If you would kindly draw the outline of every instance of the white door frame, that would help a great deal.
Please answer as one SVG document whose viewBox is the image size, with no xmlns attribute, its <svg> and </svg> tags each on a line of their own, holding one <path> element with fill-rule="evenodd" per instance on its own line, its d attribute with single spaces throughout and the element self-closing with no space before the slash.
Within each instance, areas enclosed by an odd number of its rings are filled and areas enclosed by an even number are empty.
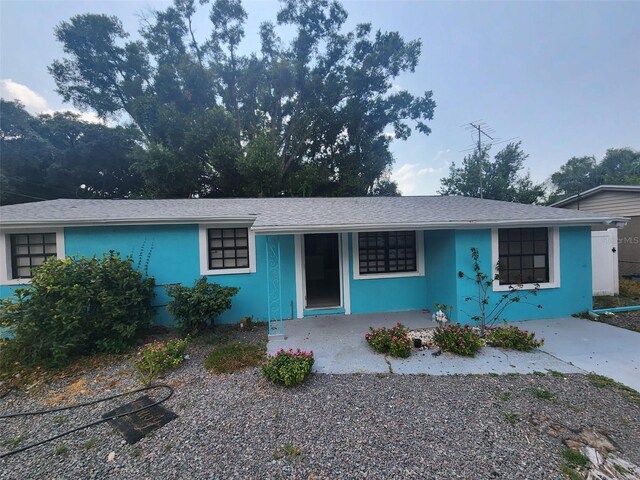
<svg viewBox="0 0 640 480">
<path fill-rule="evenodd" d="M 339 270 L 340 292 L 340 306 L 306 309 L 306 302 L 305 260 L 304 247 L 304 234 L 294 234 L 296 291 L 296 318 L 304 318 L 304 310 L 321 310 L 335 308 L 345 308 L 345 314 L 350 314 L 349 264 L 348 239 L 348 233 L 336 233 L 338 236 L 338 256 Z"/>
</svg>

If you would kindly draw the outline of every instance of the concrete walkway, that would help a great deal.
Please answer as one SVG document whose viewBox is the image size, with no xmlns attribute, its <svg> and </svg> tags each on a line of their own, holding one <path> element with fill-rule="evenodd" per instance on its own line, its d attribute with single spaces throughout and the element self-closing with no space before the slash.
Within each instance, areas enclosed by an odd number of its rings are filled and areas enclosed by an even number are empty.
<svg viewBox="0 0 640 480">
<path fill-rule="evenodd" d="M 634 389 L 640 391 L 640 333 L 593 321 L 570 317 L 557 319 L 528 321 L 517 324 L 520 326 L 536 332 L 537 336 L 545 338 L 544 351 L 572 365 L 589 372 L 593 372 L 609 377 Z"/>
<path fill-rule="evenodd" d="M 537 351 L 529 353 L 517 352 L 485 347 L 473 359 L 446 353 L 434 358 L 429 350 L 415 352 L 407 359 L 396 359 L 375 353 L 366 342 L 364 336 L 370 326 L 377 327 L 385 326 L 390 327 L 399 322 L 412 329 L 435 327 L 428 313 L 415 311 L 379 314 L 340 316 L 323 316 L 287 321 L 284 325 L 285 338 L 270 338 L 268 345 L 268 352 L 273 354 L 280 348 L 299 348 L 313 351 L 315 358 L 314 371 L 321 373 L 339 374 L 354 373 L 386 373 L 444 375 L 453 374 L 484 374 L 531 373 L 538 371 L 554 370 L 565 373 L 584 373 L 581 369 L 542 351 Z"/>
</svg>

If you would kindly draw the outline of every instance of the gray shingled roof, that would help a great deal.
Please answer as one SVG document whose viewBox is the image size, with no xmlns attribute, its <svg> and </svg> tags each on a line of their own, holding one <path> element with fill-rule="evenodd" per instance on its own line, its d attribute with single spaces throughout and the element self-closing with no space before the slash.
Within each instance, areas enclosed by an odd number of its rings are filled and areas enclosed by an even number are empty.
<svg viewBox="0 0 640 480">
<path fill-rule="evenodd" d="M 114 224 L 195 223 L 219 220 L 255 220 L 253 227 L 256 232 L 309 231 L 326 229 L 345 230 L 350 228 L 371 229 L 383 227 L 410 228 L 456 228 L 485 227 L 495 225 L 567 225 L 613 224 L 627 219 L 581 211 L 454 196 L 422 196 L 416 197 L 297 198 L 227 199 L 118 200 L 64 199 L 6 206 L 0 207 L 0 224 L 7 226 Z"/>
</svg>

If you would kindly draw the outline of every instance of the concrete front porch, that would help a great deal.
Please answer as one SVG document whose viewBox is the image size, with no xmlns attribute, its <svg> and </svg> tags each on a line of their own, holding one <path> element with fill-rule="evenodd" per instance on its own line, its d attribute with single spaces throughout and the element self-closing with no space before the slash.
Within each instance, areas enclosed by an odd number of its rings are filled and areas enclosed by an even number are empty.
<svg viewBox="0 0 640 480">
<path fill-rule="evenodd" d="M 485 374 L 530 373 L 537 371 L 553 370 L 565 373 L 585 373 L 583 370 L 542 351 L 527 353 L 484 347 L 473 359 L 446 353 L 434 358 L 429 350 L 414 351 L 408 359 L 397 359 L 374 352 L 363 337 L 370 327 L 392 327 L 398 322 L 412 329 L 436 327 L 435 322 L 431 321 L 431 313 L 420 311 L 352 315 L 337 315 L 310 317 L 286 321 L 284 325 L 284 336 L 269 338 L 268 351 L 271 355 L 279 349 L 299 348 L 306 351 L 313 350 L 315 359 L 314 372 L 331 374 L 368 373 L 426 374 L 435 375 L 462 374 Z M 525 326 L 528 322 L 519 325 Z"/>
</svg>

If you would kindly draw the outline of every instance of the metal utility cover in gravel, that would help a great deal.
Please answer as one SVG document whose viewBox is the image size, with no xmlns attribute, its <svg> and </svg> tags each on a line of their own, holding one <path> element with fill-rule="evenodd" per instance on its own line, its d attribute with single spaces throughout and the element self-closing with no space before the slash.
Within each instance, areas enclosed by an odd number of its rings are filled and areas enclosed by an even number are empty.
<svg viewBox="0 0 640 480">
<path fill-rule="evenodd" d="M 129 444 L 134 444 L 149 434 L 165 425 L 178 416 L 161 405 L 151 405 L 156 402 L 147 395 L 143 395 L 137 399 L 102 415 L 102 419 L 116 416 L 128 412 L 135 412 L 128 415 L 112 419 L 107 422 L 122 435 Z M 148 408 L 137 412 L 135 411 L 148 406 Z"/>
</svg>

